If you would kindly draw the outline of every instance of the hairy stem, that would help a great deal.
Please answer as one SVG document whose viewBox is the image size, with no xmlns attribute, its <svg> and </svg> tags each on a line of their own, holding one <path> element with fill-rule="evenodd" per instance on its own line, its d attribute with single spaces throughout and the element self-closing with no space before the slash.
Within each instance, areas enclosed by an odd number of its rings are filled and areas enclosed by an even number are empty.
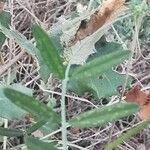
<svg viewBox="0 0 150 150">
<path fill-rule="evenodd" d="M 67 86 L 67 83 L 69 79 L 68 75 L 69 77 L 69 73 L 70 67 L 72 65 L 68 64 L 65 74 L 65 78 L 62 83 L 62 90 L 61 105 L 61 112 L 62 126 L 62 136 L 63 150 L 67 150 L 68 149 L 67 146 L 67 128 L 66 115 L 66 111 L 65 98 Z"/>
</svg>

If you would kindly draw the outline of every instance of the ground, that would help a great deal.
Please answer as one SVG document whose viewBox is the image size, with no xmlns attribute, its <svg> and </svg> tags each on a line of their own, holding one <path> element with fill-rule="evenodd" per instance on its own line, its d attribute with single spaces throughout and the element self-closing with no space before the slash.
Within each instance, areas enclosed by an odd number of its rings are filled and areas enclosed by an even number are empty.
<svg viewBox="0 0 150 150">
<path fill-rule="evenodd" d="M 47 85 L 49 89 L 49 94 L 48 94 L 44 92 L 39 88 L 39 84 L 43 84 L 38 73 L 38 67 L 36 61 L 32 56 L 26 53 L 12 40 L 8 40 L 5 44 L 2 49 L 2 57 L 4 62 L 7 66 L 0 76 L 0 81 L 10 84 L 15 83 L 20 83 L 34 90 L 34 96 L 38 99 L 45 103 L 46 103 L 50 93 L 50 95 L 54 97 L 56 101 L 56 110 L 60 112 L 60 101 L 59 101 L 61 93 L 61 82 L 57 79 L 51 76 L 50 77 Z M 34 22 L 40 23 L 45 29 L 45 30 L 49 31 L 54 24 L 58 22 L 59 18 L 63 16 L 67 19 L 67 18 L 76 8 L 77 3 L 81 1 L 75 0 L 74 1 L 68 0 L 8 0 L 4 7 L 6 11 L 10 11 L 13 17 L 11 21 L 12 28 L 25 35 L 28 40 L 32 39 L 31 27 Z M 108 123 L 106 126 L 99 128 L 90 128 L 86 129 L 70 128 L 68 135 L 68 139 L 71 143 L 79 146 L 79 148 L 70 146 L 69 150 L 74 150 L 81 149 L 81 147 L 91 150 L 99 150 L 103 149 L 104 144 L 105 145 L 122 133 L 139 123 L 142 120 L 136 115 L 134 115 L 112 123 Z M 150 54 L 150 44 L 147 38 L 140 46 L 141 47 L 137 57 L 133 58 L 130 65 L 130 74 L 133 74 L 135 78 L 134 84 L 140 84 L 144 90 L 144 88 L 150 89 L 150 57 L 148 57 Z M 88 93 L 86 93 L 81 97 L 72 92 L 68 92 L 66 97 L 67 107 L 67 118 L 70 118 L 74 115 L 94 107 L 93 105 L 99 106 L 102 105 L 102 101 L 93 100 L 92 96 Z M 147 127 L 138 134 L 122 144 L 123 145 L 118 146 L 118 150 L 146 150 L 150 149 L 149 142 L 150 135 L 150 131 Z M 5 124 L 5 125 L 14 128 L 25 129 L 29 127 L 31 123 L 26 119 L 19 121 L 14 120 L 12 121 L 5 120 L 1 122 Z M 22 139 L 13 138 L 9 138 L 7 141 L 7 149 L 16 149 L 16 145 L 22 144 Z M 60 140 L 60 136 L 59 132 L 53 135 L 53 139 Z M 5 139 L 0 140 L 0 149 L 3 149 Z M 84 4 L 89 4 L 86 0 L 81 3 Z"/>
</svg>

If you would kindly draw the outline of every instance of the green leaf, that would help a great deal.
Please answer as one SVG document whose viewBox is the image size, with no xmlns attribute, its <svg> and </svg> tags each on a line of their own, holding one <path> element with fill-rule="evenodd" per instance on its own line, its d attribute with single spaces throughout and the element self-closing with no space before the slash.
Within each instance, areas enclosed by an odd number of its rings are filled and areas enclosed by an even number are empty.
<svg viewBox="0 0 150 150">
<path fill-rule="evenodd" d="M 43 60 L 39 50 L 33 45 L 31 41 L 27 40 L 25 36 L 21 34 L 16 31 L 8 29 L 1 24 L 0 25 L 0 29 L 3 34 L 6 34 L 4 35 L 11 39 L 15 39 L 16 43 L 20 45 L 22 49 L 26 50 L 26 52 L 30 54 L 34 57 L 36 56 L 38 59 L 40 68 L 39 71 L 40 74 L 42 79 L 46 82 L 51 72 L 50 71 L 46 65 L 45 66 L 44 60 Z"/>
<path fill-rule="evenodd" d="M 55 122 L 53 123 L 58 123 L 60 122 L 60 118 L 57 114 L 56 112 L 55 112 L 51 109 L 45 105 L 41 103 L 40 103 L 32 97 L 29 96 L 15 90 L 9 88 L 5 88 L 4 91 L 5 94 L 8 99 L 16 105 L 20 107 L 28 112 L 36 115 L 39 119 L 49 121 L 52 123 Z"/>
<path fill-rule="evenodd" d="M 147 127 L 150 123 L 150 121 L 145 121 L 141 123 L 137 125 L 137 126 L 130 129 L 125 133 L 121 135 L 115 140 L 109 144 L 105 147 L 105 150 L 111 150 L 115 149 L 118 145 L 123 143 L 124 141 L 128 140 L 133 136 L 139 132 L 141 132 L 139 131 Z"/>
<path fill-rule="evenodd" d="M 36 53 L 37 55 L 38 49 L 35 47 L 34 46 L 31 42 L 32 41 L 27 40 L 25 36 L 18 32 L 13 30 L 8 29 L 1 24 L 0 25 L 0 29 L 3 34 L 6 34 L 4 35 L 11 39 L 15 39 L 16 43 L 17 43 L 30 54 L 35 57 Z"/>
<path fill-rule="evenodd" d="M 55 74 L 62 79 L 63 78 L 64 78 L 65 71 L 64 67 L 62 63 L 61 57 L 59 55 L 57 50 L 54 46 L 51 40 L 48 35 L 42 28 L 37 25 L 34 25 L 32 30 L 37 44 L 37 46 L 40 51 L 42 57 L 45 63 L 48 67 L 48 69 L 52 71 Z"/>
<path fill-rule="evenodd" d="M 33 126 L 28 129 L 26 130 L 28 131 L 26 131 L 28 135 L 29 135 L 37 130 L 47 123 L 48 122 L 44 120 L 40 120 L 42 121 L 39 121 L 33 125 Z"/>
<path fill-rule="evenodd" d="M 32 90 L 19 84 L 15 84 L 8 86 L 0 85 L 0 116 L 4 118 L 10 119 L 11 120 L 16 119 L 20 119 L 24 117 L 27 113 L 27 112 L 23 110 L 19 107 L 14 104 L 5 96 L 4 92 L 4 88 L 8 88 L 17 89 L 19 91 L 21 91 L 25 93 L 29 96 L 32 96 Z"/>
<path fill-rule="evenodd" d="M 75 92 L 79 95 L 85 94 L 83 93 L 85 92 L 89 92 L 93 94 L 96 99 L 104 98 L 109 97 L 113 95 L 118 95 L 119 93 L 117 89 L 119 87 L 124 85 L 124 83 L 126 75 L 122 74 L 120 74 L 112 70 L 110 70 L 104 73 L 98 78 L 98 77 L 94 79 L 93 78 L 78 80 L 73 80 L 69 81 L 68 85 L 68 89 Z M 129 76 L 127 84 L 127 86 L 128 88 L 131 84 L 132 80 L 133 79 Z M 88 83 L 87 81 L 88 79 Z"/>
<path fill-rule="evenodd" d="M 122 46 L 123 45 L 113 42 L 107 42 L 105 37 L 103 35 L 98 42 L 97 41 L 95 45 L 96 53 L 93 54 L 89 56 L 88 60 L 87 58 L 87 62 L 88 62 L 96 58 L 110 53 L 118 51 L 123 51 Z"/>
<path fill-rule="evenodd" d="M 93 79 L 92 81 L 92 78 L 88 84 L 88 88 L 89 86 L 90 91 L 93 91 L 95 97 L 101 99 L 99 98 L 104 98 L 119 94 L 118 88 L 124 85 L 125 80 L 126 76 L 127 75 L 120 74 L 114 71 L 110 70 L 111 71 L 108 71 L 101 76 L 101 78 L 97 79 Z M 126 88 L 127 87 L 129 87 L 131 85 L 132 79 L 129 75 L 128 81 L 127 84 Z"/>
<path fill-rule="evenodd" d="M 30 136 L 28 136 L 27 138 L 26 136 L 25 142 L 27 146 L 28 150 L 57 150 L 57 148 L 51 143 L 44 142 L 35 138 L 34 138 Z"/>
<path fill-rule="evenodd" d="M 89 78 L 99 75 L 103 73 L 109 69 L 120 63 L 124 60 L 128 58 L 130 53 L 130 51 L 115 51 L 117 52 L 113 52 L 103 56 L 101 56 L 91 61 L 83 66 L 80 67 L 74 71 L 71 77 L 71 79 L 79 79 L 77 80 L 82 79 Z"/>
<path fill-rule="evenodd" d="M 111 69 L 96 77 L 92 77 L 87 79 L 77 80 L 70 80 L 67 87 L 69 88 L 67 89 L 77 93 L 79 95 L 83 95 L 85 91 L 86 92 L 89 92 L 93 94 L 96 99 L 99 98 L 109 97 L 110 96 L 119 94 L 117 88 L 123 85 L 124 85 L 125 75 L 117 73 Z M 123 50 L 121 45 L 117 43 L 111 42 L 107 42 L 104 36 L 95 44 L 95 47 L 97 52 L 91 55 L 90 56 L 87 60 L 87 62 L 91 61 L 98 57 L 103 56 L 116 51 L 120 51 Z M 130 86 L 132 79 L 129 75 L 128 85 L 126 86 Z M 87 81 L 88 79 L 88 83 Z M 73 67 L 72 68 L 73 70 Z"/>
<path fill-rule="evenodd" d="M 25 142 L 27 146 L 28 150 L 57 150 L 56 146 L 55 148 L 54 145 L 51 143 L 44 142 L 42 141 L 37 139 L 30 136 L 28 137 L 26 137 Z"/>
<path fill-rule="evenodd" d="M 10 137 L 18 137 L 23 136 L 24 133 L 20 130 L 16 129 L 9 129 L 1 127 L 0 128 L 0 135 Z"/>
<path fill-rule="evenodd" d="M 7 28 L 9 28 L 9 26 L 11 22 L 11 14 L 9 12 L 3 11 L 0 13 L 0 24 L 1 24 Z M 0 34 L 0 49 L 3 44 L 4 44 L 6 37 L 1 31 Z"/>
<path fill-rule="evenodd" d="M 100 108 L 98 108 L 85 112 L 70 120 L 69 122 L 72 126 L 77 127 L 85 128 L 92 127 L 100 126 L 106 124 L 106 123 L 114 121 L 120 119 L 120 118 L 128 116 L 138 111 L 139 110 L 139 106 L 135 104 L 118 103 L 110 106 L 104 106 Z"/>
<path fill-rule="evenodd" d="M 48 122 L 39 129 L 43 134 L 45 137 L 48 133 L 49 134 L 53 132 L 60 128 L 60 126 L 58 124 L 54 123 L 52 123 Z"/>
</svg>

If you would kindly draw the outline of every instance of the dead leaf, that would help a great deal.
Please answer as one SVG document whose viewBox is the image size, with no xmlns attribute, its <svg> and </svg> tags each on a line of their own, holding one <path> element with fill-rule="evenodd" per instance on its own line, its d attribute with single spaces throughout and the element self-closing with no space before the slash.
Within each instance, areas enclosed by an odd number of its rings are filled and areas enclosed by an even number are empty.
<svg viewBox="0 0 150 150">
<path fill-rule="evenodd" d="M 63 32 L 62 33 L 61 37 L 60 35 L 60 40 L 62 44 L 64 47 L 64 53 L 63 57 L 64 57 L 66 63 L 81 65 L 85 64 L 88 57 L 92 54 L 96 53 L 95 44 L 110 28 L 111 25 L 117 21 L 117 17 L 121 15 L 125 15 L 126 6 L 125 8 L 124 3 L 125 0 L 107 0 L 100 6 L 103 6 L 99 9 L 84 13 L 80 16 L 71 20 L 67 20 L 66 23 L 61 24 L 59 31 Z M 55 31 L 57 30 L 52 30 Z"/>
<path fill-rule="evenodd" d="M 141 110 L 138 112 L 139 117 L 144 120 L 146 120 L 150 119 L 150 103 L 147 105 L 142 106 Z"/>
<path fill-rule="evenodd" d="M 119 12 L 123 10 L 126 7 L 124 6 L 125 0 L 107 0 L 103 2 L 100 9 L 93 14 L 91 15 L 89 20 L 82 20 L 80 25 L 75 35 L 75 37 L 72 41 L 72 45 L 76 44 L 77 42 L 83 39 L 92 34 L 100 28 L 105 24 L 111 21 L 118 16 Z"/>
<path fill-rule="evenodd" d="M 145 92 L 141 91 L 141 87 L 138 85 L 137 85 L 134 87 L 129 91 L 127 93 L 125 96 L 126 96 L 126 101 L 129 102 L 134 102 L 142 106 L 143 105 L 146 103 L 147 95 Z"/>
<path fill-rule="evenodd" d="M 137 85 L 134 87 L 129 91 L 125 94 L 126 98 L 126 99 L 127 102 L 131 102 L 139 104 L 141 107 L 140 111 L 138 113 L 139 117 L 144 120 L 150 119 L 150 92 L 148 91 L 141 91 L 141 87 L 138 85 Z"/>
</svg>

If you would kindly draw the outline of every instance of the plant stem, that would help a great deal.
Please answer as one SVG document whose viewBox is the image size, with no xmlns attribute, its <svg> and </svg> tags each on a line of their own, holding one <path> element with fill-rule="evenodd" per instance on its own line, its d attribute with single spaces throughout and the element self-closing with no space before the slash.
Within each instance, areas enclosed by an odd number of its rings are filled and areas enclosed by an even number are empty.
<svg viewBox="0 0 150 150">
<path fill-rule="evenodd" d="M 65 74 L 65 78 L 62 82 L 62 90 L 61 105 L 61 112 L 62 126 L 62 136 L 63 150 L 67 150 L 68 149 L 67 146 L 67 130 L 66 115 L 66 109 L 65 100 L 65 96 L 67 88 L 67 83 L 69 79 L 68 75 L 69 77 L 69 72 L 71 64 L 68 64 Z"/>
</svg>

